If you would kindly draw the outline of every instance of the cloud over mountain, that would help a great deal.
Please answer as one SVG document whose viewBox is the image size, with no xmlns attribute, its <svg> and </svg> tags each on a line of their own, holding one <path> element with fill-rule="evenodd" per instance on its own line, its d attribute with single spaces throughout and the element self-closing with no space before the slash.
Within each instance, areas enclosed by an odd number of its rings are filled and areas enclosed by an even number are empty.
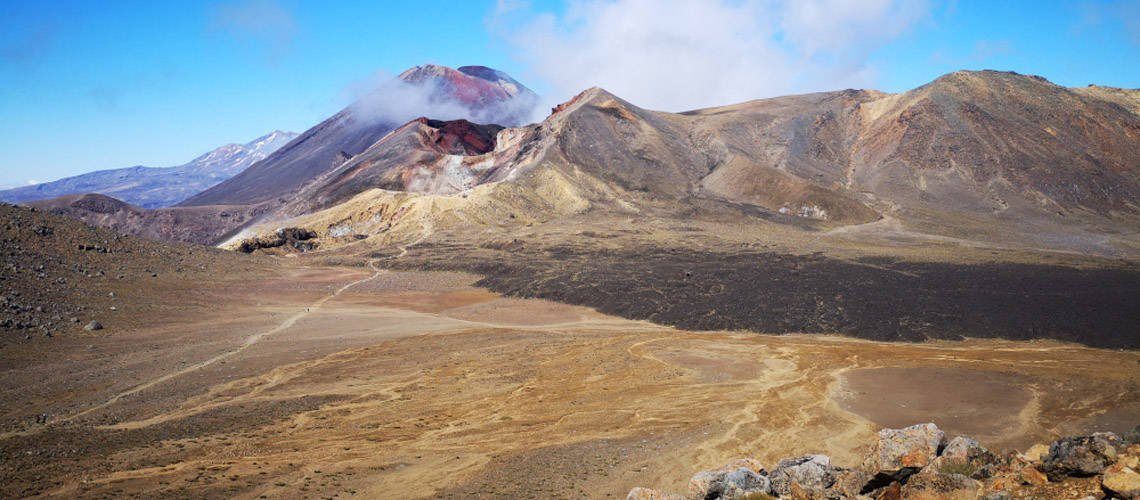
<svg viewBox="0 0 1140 500">
<path fill-rule="evenodd" d="M 867 61 L 874 50 L 901 36 L 929 16 L 930 5 L 924 1 L 881 0 L 727 1 L 692 2 L 679 0 L 588 0 L 574 3 L 561 13 L 541 11 L 519 1 L 501 1 L 488 23 L 491 29 L 506 40 L 535 74 L 553 87 L 551 98 L 559 99 L 591 86 L 600 86 L 652 108 L 676 111 L 776 95 L 848 86 L 861 87 L 872 85 L 874 71 Z"/>
</svg>

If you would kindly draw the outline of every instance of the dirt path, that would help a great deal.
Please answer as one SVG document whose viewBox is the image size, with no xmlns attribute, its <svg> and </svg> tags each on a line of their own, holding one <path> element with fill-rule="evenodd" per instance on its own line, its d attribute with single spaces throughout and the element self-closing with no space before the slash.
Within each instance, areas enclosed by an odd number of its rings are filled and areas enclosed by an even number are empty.
<svg viewBox="0 0 1140 500">
<path fill-rule="evenodd" d="M 289 317 L 274 327 L 247 337 L 240 346 L 200 362 L 150 380 L 114 395 L 102 403 L 56 421 L 60 423 L 70 422 L 96 411 L 106 408 L 125 398 L 178 377 L 203 369 L 238 354 L 256 344 L 263 339 L 293 327 L 296 323 L 321 308 L 324 304 L 340 295 L 344 292 L 358 285 L 374 280 L 389 271 L 376 267 L 376 259 L 368 260 L 368 266 L 373 272 L 370 276 L 345 284 L 332 293 L 317 300 L 301 311 Z M 425 225 L 423 233 L 417 240 L 399 247 L 400 251 L 396 258 L 401 258 L 409 252 L 408 248 L 422 242 L 434 232 L 432 225 Z M 475 324 L 479 326 L 491 326 L 479 324 Z"/>
<path fill-rule="evenodd" d="M 349 283 L 339 288 L 334 292 L 319 299 L 301 311 L 289 317 L 273 328 L 249 336 L 239 347 L 222 353 L 208 359 L 156 378 L 115 395 L 102 403 L 67 417 L 61 418 L 57 422 L 69 422 L 112 405 L 125 398 L 162 383 L 212 365 L 231 357 L 247 349 L 267 337 L 290 328 L 298 321 L 308 316 L 329 301 L 335 298 L 345 291 L 355 286 L 375 279 L 387 271 L 374 268 L 374 273 L 367 277 Z"/>
<path fill-rule="evenodd" d="M 536 483 L 545 497 L 601 497 L 648 484 L 680 492 L 685 486 L 672 471 L 705 469 L 739 456 L 755 456 L 764 461 L 805 453 L 826 453 L 841 464 L 857 463 L 861 444 L 877 429 L 865 415 L 845 410 L 835 401 L 837 392 L 854 399 L 884 397 L 874 409 L 907 413 L 909 422 L 934 420 L 956 433 L 950 410 L 1003 411 L 1029 424 L 1018 441 L 1045 435 L 1040 423 L 1080 422 L 1103 408 L 1128 416 L 1136 373 L 1104 371 L 1099 365 L 1134 366 L 1136 355 L 1064 345 L 988 341 L 894 344 L 813 336 L 770 336 L 723 332 L 693 332 L 587 313 L 575 322 L 555 303 L 517 300 L 506 306 L 534 316 L 535 324 L 509 325 L 498 316 L 451 318 L 447 309 L 425 312 L 391 305 L 415 303 L 399 294 L 437 305 L 458 294 L 469 300 L 507 300 L 479 295 L 433 273 L 387 271 L 370 261 L 370 276 L 334 274 L 323 269 L 306 269 L 304 276 L 321 284 L 324 296 L 259 297 L 289 307 L 310 306 L 279 322 L 263 323 L 257 335 L 238 339 L 243 345 L 175 373 L 153 374 L 140 385 L 99 401 L 118 424 L 91 426 L 91 418 L 0 444 L 20 474 L 0 473 L 0 496 L 34 490 L 60 497 L 124 496 L 217 497 L 299 496 L 526 497 Z M 1030 404 L 1004 395 L 978 398 L 973 380 L 1003 377 L 1007 371 L 1042 391 Z M 929 401 L 953 403 L 913 409 L 903 389 L 926 397 L 914 374 L 937 381 L 944 372 L 972 377 L 937 389 Z M 866 387 L 842 387 L 850 371 L 884 367 L 899 373 L 895 378 L 872 377 Z M 209 321 L 202 321 L 173 333 L 197 332 Z"/>
</svg>

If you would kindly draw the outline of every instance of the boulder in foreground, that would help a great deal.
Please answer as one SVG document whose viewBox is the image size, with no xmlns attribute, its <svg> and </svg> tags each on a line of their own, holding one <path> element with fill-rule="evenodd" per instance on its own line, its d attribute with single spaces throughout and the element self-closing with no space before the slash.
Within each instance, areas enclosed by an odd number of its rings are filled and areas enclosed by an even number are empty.
<svg viewBox="0 0 1140 500">
<path fill-rule="evenodd" d="M 686 498 L 712 500 L 782 498 L 805 499 L 927 499 L 1098 498 L 1140 499 L 1140 443 L 1108 433 L 1066 437 L 1053 442 L 1045 454 L 1041 448 L 1032 452 L 995 454 L 970 437 L 959 436 L 947 441 L 945 434 L 933 422 L 899 429 L 883 429 L 860 466 L 849 468 L 835 466 L 826 455 L 808 455 L 781 460 L 770 473 L 756 459 L 738 459 L 718 468 L 699 472 L 690 479 L 688 496 L 682 496 L 645 488 L 633 488 L 626 499 L 648 500 Z"/>
<path fill-rule="evenodd" d="M 1049 452 L 1042 460 L 1042 471 L 1046 473 L 1051 481 L 1057 481 L 1067 476 L 1082 477 L 1089 477 L 1103 472 L 1110 464 L 1114 463 L 1117 457 L 1117 447 L 1121 445 L 1121 439 L 1113 433 L 1096 433 L 1088 436 L 1081 436 L 1069 437 L 1058 440 L 1051 444 Z"/>
</svg>

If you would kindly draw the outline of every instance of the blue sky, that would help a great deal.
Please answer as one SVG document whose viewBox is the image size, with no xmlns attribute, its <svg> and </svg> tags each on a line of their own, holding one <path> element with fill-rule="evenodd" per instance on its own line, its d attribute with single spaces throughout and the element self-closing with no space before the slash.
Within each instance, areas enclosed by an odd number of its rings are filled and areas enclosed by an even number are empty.
<svg viewBox="0 0 1140 500">
<path fill-rule="evenodd" d="M 355 90 L 416 64 L 483 64 L 504 70 L 554 102 L 588 86 L 601 85 L 637 104 L 663 109 L 679 109 L 789 93 L 858 86 L 901 92 L 955 69 L 993 68 L 1042 75 L 1059 84 L 1140 87 L 1140 2 L 1009 2 L 864 0 L 775 1 L 587 0 L 571 3 L 517 0 L 432 2 L 242 0 L 209 2 L 99 1 L 2 1 L 0 8 L 0 185 L 14 186 L 106 168 L 177 165 L 221 144 L 247 141 L 275 129 L 303 131 L 349 103 Z"/>
</svg>

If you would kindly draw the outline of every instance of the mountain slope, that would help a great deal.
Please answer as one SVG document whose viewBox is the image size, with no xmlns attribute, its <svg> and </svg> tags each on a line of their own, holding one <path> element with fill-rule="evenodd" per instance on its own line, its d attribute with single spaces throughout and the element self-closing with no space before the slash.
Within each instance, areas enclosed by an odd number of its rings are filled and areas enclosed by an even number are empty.
<svg viewBox="0 0 1140 500">
<path fill-rule="evenodd" d="M 497 134 L 503 127 L 496 125 L 477 125 L 465 120 L 439 121 L 420 118 L 397 129 L 337 169 L 327 174 L 324 182 L 314 183 L 304 189 L 292 205 L 299 203 L 306 207 L 324 207 L 343 201 L 364 190 L 375 187 L 399 191 L 446 194 L 457 193 L 478 184 L 486 171 L 480 168 L 488 163 L 479 161 L 478 156 L 494 150 Z M 293 213 L 303 213 L 306 209 L 290 208 Z"/>
<path fill-rule="evenodd" d="M 69 195 L 47 200 L 40 200 L 28 203 L 30 206 L 83 221 L 94 226 L 107 228 L 121 234 L 129 234 L 156 240 L 206 244 L 216 242 L 234 228 L 250 222 L 265 211 L 262 207 L 248 206 L 164 207 L 152 209 L 145 209 L 102 194 L 89 193 L 80 195 Z"/>
<path fill-rule="evenodd" d="M 1140 221 L 1135 204 L 1140 168 L 1140 117 L 1119 103 L 1022 75 L 993 72 L 952 73 L 916 90 L 893 95 L 870 91 L 842 91 L 767 99 L 680 114 L 648 111 L 596 87 L 574 97 L 537 125 L 499 131 L 493 151 L 460 159 L 488 173 L 460 192 L 418 190 L 401 183 L 311 184 L 305 193 L 336 193 L 321 204 L 246 232 L 257 237 L 280 227 L 297 227 L 318 236 L 305 241 L 312 260 L 362 258 L 399 268 L 465 271 L 484 276 L 479 285 L 511 296 L 543 298 L 596 308 L 603 312 L 691 329 L 840 334 L 879 340 L 961 339 L 966 337 L 1049 338 L 1113 348 L 1136 346 Z M 448 156 L 429 149 L 417 123 L 372 148 L 376 172 L 397 172 L 414 153 L 436 164 Z"/>
<path fill-rule="evenodd" d="M 467 231 L 472 238 L 487 238 L 515 227 L 586 213 L 647 217 L 670 222 L 723 216 L 749 224 L 782 224 L 785 230 L 890 245 L 919 241 L 1133 256 L 1140 252 L 1140 118 L 1129 105 L 1132 92 L 1063 88 L 1036 77 L 991 71 L 951 73 L 917 89 L 897 94 L 849 90 L 765 99 L 681 114 L 645 110 L 599 88 L 590 89 L 559 106 L 541 123 L 508 129 L 457 120 L 415 119 L 365 144 L 380 128 L 347 127 L 341 120 L 359 120 L 363 107 L 350 107 L 236 177 L 183 204 L 188 208 L 209 200 L 239 200 L 208 213 L 241 211 L 254 219 L 212 219 L 201 234 L 226 235 L 230 243 L 289 224 L 303 225 L 321 235 L 385 235 L 385 242 L 416 237 L 425 225 L 441 230 Z M 455 86 L 451 78 L 471 83 L 471 75 L 442 67 L 421 67 L 403 76 L 445 90 L 452 105 L 474 95 Z M 508 94 L 514 83 L 478 80 L 488 103 Z M 327 141 L 354 140 L 354 155 Z M 179 217 L 200 217 L 201 208 Z"/>
<path fill-rule="evenodd" d="M 1140 115 L 1115 103 L 1049 83 L 1042 78 L 988 71 L 952 73 L 918 89 L 872 103 L 861 110 L 864 126 L 852 147 L 855 158 L 854 184 L 907 204 L 994 215 L 1016 209 L 1020 218 L 1032 212 L 1066 215 L 1094 214 L 1109 218 L 1137 214 L 1140 186 Z"/>
<path fill-rule="evenodd" d="M 202 155 L 185 164 L 173 167 L 155 168 L 140 166 L 98 171 L 35 185 L 0 191 L 0 200 L 16 203 L 24 203 L 74 194 L 93 193 L 105 194 L 144 208 L 155 208 L 173 205 L 195 194 L 213 186 L 241 172 L 254 163 L 263 159 L 298 135 L 291 132 L 275 131 L 244 144 L 227 144 Z"/>
<path fill-rule="evenodd" d="M 1115 102 L 1058 86 L 1036 77 L 1000 72 L 956 72 L 912 91 L 892 96 L 872 91 L 842 91 L 776 98 L 681 114 L 648 112 L 601 91 L 588 92 L 565 111 L 565 119 L 557 113 L 542 126 L 557 130 L 557 153 L 570 165 L 612 181 L 626 189 L 656 196 L 713 197 L 836 225 L 859 224 L 891 216 L 933 233 L 982 238 L 1039 238 L 1039 231 L 1082 236 L 1140 227 L 1140 116 Z"/>
<path fill-rule="evenodd" d="M 479 66 L 467 66 L 456 69 L 433 65 L 413 67 L 401 74 L 395 81 L 387 83 L 308 131 L 258 164 L 239 175 L 183 202 L 184 206 L 261 203 L 288 196 L 310 181 L 336 168 L 348 158 L 360 153 L 406 121 L 434 110 L 456 116 L 433 116 L 433 118 L 469 118 L 487 123 L 518 125 L 530 117 L 538 97 L 528 89 L 499 71 Z"/>
<path fill-rule="evenodd" d="M 303 197 L 281 216 L 299 216 L 319 209 L 323 213 L 309 222 L 338 220 L 335 205 L 376 189 L 410 192 L 408 196 L 368 193 L 375 204 L 389 207 L 370 228 L 394 228 L 413 205 L 437 207 L 427 220 L 498 220 L 490 214 L 500 211 L 530 222 L 588 210 L 650 214 L 668 219 L 718 206 L 752 207 L 751 215 L 824 229 L 851 226 L 864 236 L 880 237 L 880 227 L 903 233 L 968 240 L 987 245 L 1013 245 L 1115 254 L 1135 252 L 1140 219 L 1140 116 L 1119 103 L 1121 93 L 1107 95 L 1061 87 L 1039 78 L 1002 72 L 983 71 L 951 73 L 922 87 L 899 94 L 850 90 L 774 98 L 678 114 L 644 110 L 601 89 L 589 89 L 557 108 L 541 124 L 499 131 L 494 150 L 476 155 L 448 155 L 424 146 L 432 127 L 414 121 L 370 147 L 367 152 L 305 187 Z M 406 182 L 410 165 L 433 165 L 422 172 L 437 180 L 450 163 L 463 182 L 442 190 L 438 184 Z M 404 219 L 408 224 L 421 225 L 424 219 Z M 443 201 L 461 191 L 463 199 Z M 552 212 L 532 212 L 543 205 Z"/>
</svg>

